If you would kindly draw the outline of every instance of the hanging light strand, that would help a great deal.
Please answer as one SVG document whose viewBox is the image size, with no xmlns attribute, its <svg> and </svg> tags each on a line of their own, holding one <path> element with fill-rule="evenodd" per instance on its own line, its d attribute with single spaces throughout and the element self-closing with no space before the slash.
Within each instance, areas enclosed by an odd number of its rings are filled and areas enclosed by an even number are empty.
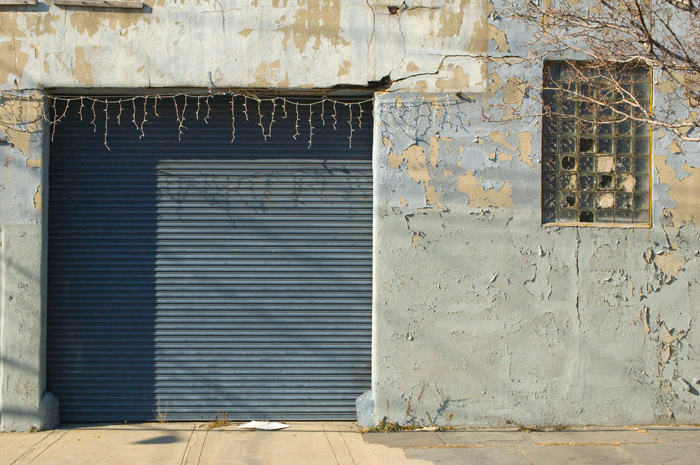
<svg viewBox="0 0 700 465">
<path fill-rule="evenodd" d="M 282 107 L 283 118 L 289 118 L 288 104 L 293 106 L 295 117 L 293 139 L 297 140 L 302 135 L 301 115 L 307 116 L 303 107 L 308 107 L 308 146 L 312 147 L 315 127 L 313 119 L 315 105 L 320 105 L 320 121 L 325 127 L 327 120 L 326 103 L 332 103 L 332 125 L 334 130 L 338 130 L 339 115 L 337 105 L 345 105 L 349 110 L 349 145 L 358 127 L 362 127 L 363 105 L 372 102 L 372 98 L 349 101 L 337 98 L 323 97 L 306 101 L 291 97 L 263 97 L 253 94 L 228 91 L 214 92 L 203 92 L 158 94 L 154 93 L 143 95 L 124 97 L 62 96 L 47 96 L 48 103 L 41 117 L 51 125 L 51 137 L 53 141 L 56 125 L 64 120 L 72 102 L 79 102 L 78 115 L 82 122 L 85 118 L 86 111 L 92 113 L 92 117 L 87 116 L 94 132 L 98 131 L 98 114 L 103 113 L 99 118 L 104 117 L 104 146 L 109 149 L 108 141 L 110 120 L 120 126 L 125 112 L 124 104 L 131 105 L 131 122 L 141 138 L 145 138 L 151 120 L 155 117 L 160 117 L 158 106 L 162 99 L 173 99 L 179 141 L 187 130 L 186 122 L 189 99 L 193 98 L 197 100 L 194 116 L 197 121 L 205 113 L 202 119 L 207 125 L 214 114 L 211 104 L 211 97 L 226 96 L 231 100 L 231 121 L 232 143 L 236 136 L 236 111 L 242 111 L 246 121 L 250 121 L 252 115 L 249 111 L 250 103 L 257 104 L 258 124 L 265 140 L 271 137 L 276 117 L 278 105 Z M 30 102 L 36 100 L 35 96 L 0 91 L 1 97 Z M 267 103 L 271 103 L 270 120 L 265 120 L 269 115 L 264 114 Z M 357 117 L 357 124 L 351 121 Z M 110 117 L 111 108 L 115 109 Z"/>
</svg>

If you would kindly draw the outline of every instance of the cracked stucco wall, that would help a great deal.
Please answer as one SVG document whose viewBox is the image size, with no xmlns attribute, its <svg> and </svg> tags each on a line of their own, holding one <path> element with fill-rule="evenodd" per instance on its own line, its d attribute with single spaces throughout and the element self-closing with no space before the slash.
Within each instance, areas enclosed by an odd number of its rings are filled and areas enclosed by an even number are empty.
<svg viewBox="0 0 700 465">
<path fill-rule="evenodd" d="M 0 146 L 3 250 L 1 354 L 16 353 L 30 363 L 3 366 L 3 428 L 20 429 L 51 424 L 42 415 L 53 408 L 51 398 L 42 398 L 44 365 L 43 357 L 45 216 L 48 195 L 45 127 L 27 131 L 22 125 L 45 89 L 111 88 L 128 94 L 150 88 L 325 90 L 334 87 L 363 86 L 390 75 L 393 85 L 377 95 L 375 106 L 375 247 L 373 364 L 374 420 L 479 426 L 585 424 L 697 423 L 700 359 L 693 304 L 698 301 L 700 149 L 658 131 L 654 138 L 653 226 L 649 228 L 543 227 L 540 220 L 540 110 L 531 86 L 541 81 L 541 63 L 527 61 L 529 31 L 501 17 L 491 1 L 280 0 L 182 1 L 148 0 L 142 12 L 59 7 L 49 0 L 34 7 L 3 7 L 0 17 L 0 90 L 34 97 L 22 103 L 3 101 L 0 130 L 10 143 Z M 656 75 L 654 97 L 657 107 L 676 91 Z M 9 270 L 11 263 L 20 264 L 27 278 Z"/>
<path fill-rule="evenodd" d="M 127 10 L 61 7 L 48 0 L 34 7 L 4 7 L 0 19 L 0 89 L 17 89 L 80 87 L 104 87 L 123 88 L 160 87 L 320 89 L 339 85 L 365 85 L 391 74 L 393 78 L 409 80 L 422 91 L 451 90 L 454 79 L 480 83 L 479 66 L 473 59 L 487 50 L 491 30 L 485 19 L 493 7 L 486 0 L 460 1 L 415 0 L 397 14 L 391 14 L 388 7 L 403 3 L 384 0 L 210 0 L 186 1 L 146 0 L 144 10 Z M 425 75 L 431 79 L 412 79 L 412 75 Z M 505 46 L 501 35 L 496 39 L 501 47 Z"/>
<path fill-rule="evenodd" d="M 545 425 L 611 425 L 697 422 L 700 369 L 699 336 L 694 329 L 700 267 L 700 232 L 695 224 L 698 213 L 700 146 L 680 143 L 660 132 L 654 135 L 652 228 L 568 227 L 541 225 L 540 121 L 538 104 L 527 84 L 541 81 L 541 68 L 508 56 L 490 61 L 484 68 L 484 91 L 472 94 L 466 88 L 460 96 L 386 93 L 376 99 L 378 127 L 375 137 L 377 225 L 375 233 L 376 349 L 374 388 L 375 421 L 466 426 Z M 663 87 L 655 90 L 654 101 L 663 102 Z"/>
</svg>

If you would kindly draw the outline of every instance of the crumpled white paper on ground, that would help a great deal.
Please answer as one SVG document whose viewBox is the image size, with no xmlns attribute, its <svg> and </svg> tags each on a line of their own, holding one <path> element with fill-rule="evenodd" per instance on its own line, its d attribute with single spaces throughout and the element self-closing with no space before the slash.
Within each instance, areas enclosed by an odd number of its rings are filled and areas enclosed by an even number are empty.
<svg viewBox="0 0 700 465">
<path fill-rule="evenodd" d="M 277 422 L 259 421 L 252 421 L 238 426 L 238 428 L 243 429 L 251 429 L 271 431 L 284 429 L 290 427 L 290 425 Z"/>
</svg>

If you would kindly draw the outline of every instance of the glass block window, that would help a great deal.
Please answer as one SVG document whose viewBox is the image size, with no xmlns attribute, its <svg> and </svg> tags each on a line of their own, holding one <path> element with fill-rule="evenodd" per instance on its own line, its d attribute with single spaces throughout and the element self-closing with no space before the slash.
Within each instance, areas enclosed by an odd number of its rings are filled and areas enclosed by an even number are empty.
<svg viewBox="0 0 700 465">
<path fill-rule="evenodd" d="M 650 89 L 650 74 L 648 68 L 641 67 L 622 70 L 612 79 L 599 71 L 557 62 L 545 64 L 544 102 L 546 110 L 543 119 L 543 155 L 542 159 L 543 223 L 599 223 L 648 225 L 650 221 L 650 130 L 648 124 L 634 120 L 634 109 L 621 100 L 626 91 L 649 109 Z M 595 100 L 606 105 L 593 104 Z M 610 83 L 617 82 L 618 88 Z"/>
</svg>

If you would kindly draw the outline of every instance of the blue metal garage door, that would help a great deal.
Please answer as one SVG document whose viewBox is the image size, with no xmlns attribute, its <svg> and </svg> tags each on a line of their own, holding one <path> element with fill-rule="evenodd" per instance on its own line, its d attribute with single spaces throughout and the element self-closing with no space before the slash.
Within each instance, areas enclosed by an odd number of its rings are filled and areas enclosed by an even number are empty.
<svg viewBox="0 0 700 465">
<path fill-rule="evenodd" d="M 232 138 L 231 97 L 211 97 L 208 122 L 204 123 L 204 101 L 197 121 L 192 97 L 181 129 L 184 98 L 179 97 L 177 109 L 172 100 L 159 100 L 155 118 L 152 98 L 146 102 L 146 119 L 141 136 L 144 100 L 119 105 L 96 102 L 94 116 L 91 105 L 56 103 L 56 113 L 66 115 L 55 128 L 49 168 L 48 389 L 60 397 L 62 421 L 151 420 L 160 414 L 171 420 L 205 419 L 226 414 L 232 419 L 353 419 L 355 398 L 370 387 L 372 230 L 371 103 L 365 103 L 361 115 L 338 103 L 334 130 L 332 102 L 325 102 L 324 127 L 319 104 L 312 111 L 313 137 L 309 148 L 309 109 L 304 98 L 273 107 L 268 101 L 261 105 L 264 127 L 276 113 L 271 135 L 264 139 L 255 102 L 235 97 L 235 142 Z M 105 147 L 105 113 L 109 116 L 107 138 L 109 150 Z M 349 121 L 353 124 L 351 148 Z"/>
</svg>

